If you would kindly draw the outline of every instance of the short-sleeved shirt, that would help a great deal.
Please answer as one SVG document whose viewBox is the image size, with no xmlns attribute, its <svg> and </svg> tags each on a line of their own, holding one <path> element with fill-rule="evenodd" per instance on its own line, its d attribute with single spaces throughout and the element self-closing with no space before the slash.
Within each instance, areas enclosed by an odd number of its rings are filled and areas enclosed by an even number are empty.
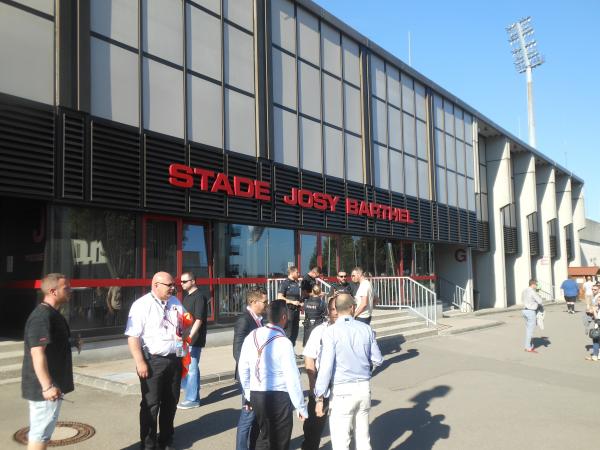
<svg viewBox="0 0 600 450">
<path fill-rule="evenodd" d="M 584 293 L 587 296 L 592 296 L 593 294 L 592 287 L 593 289 L 594 284 L 595 283 L 591 281 L 587 281 L 583 283 Z"/>
<path fill-rule="evenodd" d="M 347 282 L 343 283 L 339 282 L 336 282 L 332 284 L 332 288 L 337 292 L 341 293 L 345 293 L 352 294 L 352 286 L 351 284 Z"/>
<path fill-rule="evenodd" d="M 306 319 L 313 320 L 322 320 L 327 313 L 327 303 L 322 297 L 318 296 L 311 296 L 304 302 L 304 306 L 303 306 Z"/>
<path fill-rule="evenodd" d="M 357 317 L 363 318 L 367 318 L 371 317 L 373 306 L 373 292 L 371 283 L 367 280 L 362 280 L 355 295 L 355 299 L 357 306 L 360 305 L 361 297 L 367 297 L 367 308 Z"/>
<path fill-rule="evenodd" d="M 301 289 L 303 298 L 308 298 L 311 294 L 313 288 L 316 284 L 316 279 L 311 276 L 307 274 L 303 278 L 301 284 Z"/>
<path fill-rule="evenodd" d="M 160 301 L 152 293 L 148 293 L 135 301 L 132 305 L 129 314 L 125 334 L 131 337 L 139 337 L 142 342 L 142 347 L 147 349 L 150 354 L 165 356 L 176 353 L 176 336 L 179 331 L 181 317 L 185 311 L 181 303 L 176 297 L 172 296 L 165 302 Z"/>
<path fill-rule="evenodd" d="M 278 293 L 282 294 L 286 298 L 290 300 L 300 300 L 301 293 L 300 292 L 300 286 L 298 282 L 293 280 L 287 277 L 284 281 L 282 281 L 279 287 Z"/>
<path fill-rule="evenodd" d="M 31 353 L 31 348 L 35 347 L 44 346 L 49 374 L 53 384 L 59 388 L 64 394 L 74 390 L 72 360 L 70 337 L 70 330 L 66 319 L 52 306 L 42 303 L 35 308 L 27 320 L 24 333 L 24 358 L 22 368 L 22 395 L 25 399 L 35 401 L 44 401 L 42 390 L 49 386 L 42 387 L 34 371 Z"/>
<path fill-rule="evenodd" d="M 183 305 L 186 311 L 190 313 L 193 316 L 194 320 L 201 320 L 202 322 L 200 328 L 192 340 L 191 345 L 195 347 L 204 347 L 206 342 L 207 326 L 208 301 L 205 295 L 204 296 L 198 288 L 193 292 L 185 296 L 183 300 Z"/>
<path fill-rule="evenodd" d="M 579 292 L 579 288 L 577 282 L 571 279 L 566 279 L 561 285 L 561 289 L 564 291 L 564 295 L 568 297 L 575 297 L 577 296 Z"/>
</svg>

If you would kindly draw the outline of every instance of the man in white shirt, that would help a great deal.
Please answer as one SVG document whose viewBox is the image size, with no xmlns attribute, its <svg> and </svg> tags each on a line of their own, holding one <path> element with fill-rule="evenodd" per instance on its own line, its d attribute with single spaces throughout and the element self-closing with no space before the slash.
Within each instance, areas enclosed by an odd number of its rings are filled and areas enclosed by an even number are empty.
<svg viewBox="0 0 600 450">
<path fill-rule="evenodd" d="M 354 318 L 359 321 L 370 325 L 373 306 L 373 291 L 371 282 L 365 277 L 362 268 L 356 266 L 351 273 L 352 281 L 359 284 L 359 286 L 355 296 L 356 308 L 354 314 Z"/>
<path fill-rule="evenodd" d="M 316 404 L 314 394 L 314 389 L 320 362 L 320 356 L 322 352 L 322 336 L 327 327 L 335 323 L 337 316 L 337 311 L 335 307 L 335 295 L 328 300 L 328 321 L 319 325 L 313 329 L 303 351 L 306 372 L 308 376 L 309 384 L 309 391 L 308 408 L 309 416 L 303 424 L 304 440 L 301 446 L 301 450 L 318 450 L 320 447 L 320 440 L 327 420 L 327 416 L 318 417 L 315 413 Z M 324 409 L 327 410 L 329 402 L 329 398 L 324 398 Z"/>
<path fill-rule="evenodd" d="M 296 409 L 300 420 L 305 420 L 308 416 L 292 343 L 286 336 L 284 329 L 287 321 L 287 306 L 285 300 L 275 300 L 269 306 L 267 312 L 268 324 L 251 332 L 245 339 L 242 346 L 238 367 L 239 378 L 244 392 L 244 396 L 254 410 L 260 430 L 255 449 L 288 450 L 292 429 L 292 410 Z"/>
<path fill-rule="evenodd" d="M 591 307 L 594 294 L 592 291 L 592 289 L 595 283 L 592 281 L 592 277 L 591 276 L 587 276 L 585 281 L 582 286 L 584 293 L 586 304 L 586 310 L 590 308 Z"/>
<path fill-rule="evenodd" d="M 136 370 L 140 379 L 142 398 L 140 405 L 140 436 L 142 447 L 146 449 L 164 448 L 170 450 L 174 433 L 173 423 L 179 399 L 182 367 L 181 358 L 176 355 L 178 344 L 181 340 L 182 328 L 181 320 L 184 310 L 180 301 L 174 296 L 175 284 L 172 276 L 166 272 L 157 272 L 152 279 L 151 292 L 139 298 L 132 304 L 129 314 L 125 333 L 128 337 L 128 345 L 136 366 Z M 160 427 L 160 436 L 157 437 L 157 419 Z"/>
</svg>

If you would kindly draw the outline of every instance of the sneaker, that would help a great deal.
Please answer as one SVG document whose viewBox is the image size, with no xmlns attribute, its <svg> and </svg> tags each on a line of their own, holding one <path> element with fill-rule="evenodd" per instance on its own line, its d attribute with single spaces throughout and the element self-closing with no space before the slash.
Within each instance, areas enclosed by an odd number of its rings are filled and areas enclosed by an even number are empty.
<svg viewBox="0 0 600 450">
<path fill-rule="evenodd" d="M 590 361 L 598 361 L 598 356 L 594 355 L 589 355 L 587 356 L 586 356 L 585 360 Z"/>
<path fill-rule="evenodd" d="M 177 405 L 177 408 L 183 410 L 197 408 L 200 406 L 198 402 L 187 401 L 183 401 Z"/>
<path fill-rule="evenodd" d="M 534 348 L 530 348 L 532 349 L 524 349 L 525 352 L 534 353 L 536 353 L 537 355 L 538 351 Z"/>
</svg>

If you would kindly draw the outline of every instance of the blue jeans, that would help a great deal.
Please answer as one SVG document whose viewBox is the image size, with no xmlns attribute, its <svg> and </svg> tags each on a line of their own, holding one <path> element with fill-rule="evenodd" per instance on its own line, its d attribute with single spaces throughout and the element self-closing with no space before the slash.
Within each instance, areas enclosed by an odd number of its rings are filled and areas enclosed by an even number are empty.
<svg viewBox="0 0 600 450">
<path fill-rule="evenodd" d="M 592 355 L 594 356 L 598 356 L 600 351 L 600 340 L 598 339 L 593 339 L 593 344 Z"/>
<path fill-rule="evenodd" d="M 236 450 L 251 450 L 255 448 L 257 434 L 256 426 L 253 431 L 253 426 L 255 419 L 255 412 L 252 410 L 246 410 L 244 407 L 244 398 L 242 393 L 242 407 L 237 427 L 236 436 Z"/>
<path fill-rule="evenodd" d="M 185 393 L 184 400 L 187 401 L 199 403 L 200 399 L 199 393 L 200 389 L 200 372 L 199 365 L 201 352 L 202 348 L 200 347 L 190 346 L 190 353 L 191 359 L 188 373 L 183 382 L 184 384 Z"/>
<path fill-rule="evenodd" d="M 525 339 L 524 348 L 528 350 L 532 348 L 532 343 L 531 343 L 533 335 L 536 325 L 536 311 L 532 310 L 525 309 L 521 312 L 526 321 L 526 334 Z"/>
</svg>

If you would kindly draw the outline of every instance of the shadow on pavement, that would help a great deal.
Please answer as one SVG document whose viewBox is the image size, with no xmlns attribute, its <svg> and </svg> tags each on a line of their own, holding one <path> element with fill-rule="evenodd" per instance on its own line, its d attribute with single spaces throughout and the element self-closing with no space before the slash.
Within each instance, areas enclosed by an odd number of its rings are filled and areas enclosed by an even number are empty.
<svg viewBox="0 0 600 450">
<path fill-rule="evenodd" d="M 229 409 L 218 410 L 202 416 L 195 420 L 190 421 L 175 428 L 175 434 L 174 445 L 178 448 L 190 448 L 195 444 L 205 438 L 219 434 L 236 428 L 240 413 L 240 409 L 227 408 Z"/>
<path fill-rule="evenodd" d="M 430 405 L 431 400 L 446 396 L 452 389 L 444 384 L 418 394 L 410 400 L 415 405 L 411 408 L 401 408 L 389 411 L 376 418 L 370 426 L 371 446 L 375 449 L 391 449 L 393 444 L 406 433 L 410 434 L 401 444 L 393 448 L 397 450 L 424 450 L 433 448 L 436 441 L 440 439 L 448 439 L 450 434 L 450 426 L 443 423 L 444 415 L 432 415 L 427 409 Z"/>
<path fill-rule="evenodd" d="M 380 366 L 374 371 L 373 376 L 375 376 L 379 373 L 383 371 L 391 365 L 416 357 L 420 355 L 419 351 L 415 349 L 409 349 L 407 352 L 398 354 L 385 360 L 384 361 L 381 366 Z"/>
<path fill-rule="evenodd" d="M 201 405 L 203 406 L 218 402 L 229 398 L 237 396 L 241 396 L 241 392 L 239 387 L 236 382 L 232 384 L 220 388 L 213 391 L 208 395 L 204 398 L 201 399 Z"/>
<path fill-rule="evenodd" d="M 533 338 L 532 339 L 532 345 L 534 349 L 537 348 L 542 347 L 542 346 L 546 348 L 551 345 L 551 342 L 548 337 L 535 337 Z"/>
</svg>

